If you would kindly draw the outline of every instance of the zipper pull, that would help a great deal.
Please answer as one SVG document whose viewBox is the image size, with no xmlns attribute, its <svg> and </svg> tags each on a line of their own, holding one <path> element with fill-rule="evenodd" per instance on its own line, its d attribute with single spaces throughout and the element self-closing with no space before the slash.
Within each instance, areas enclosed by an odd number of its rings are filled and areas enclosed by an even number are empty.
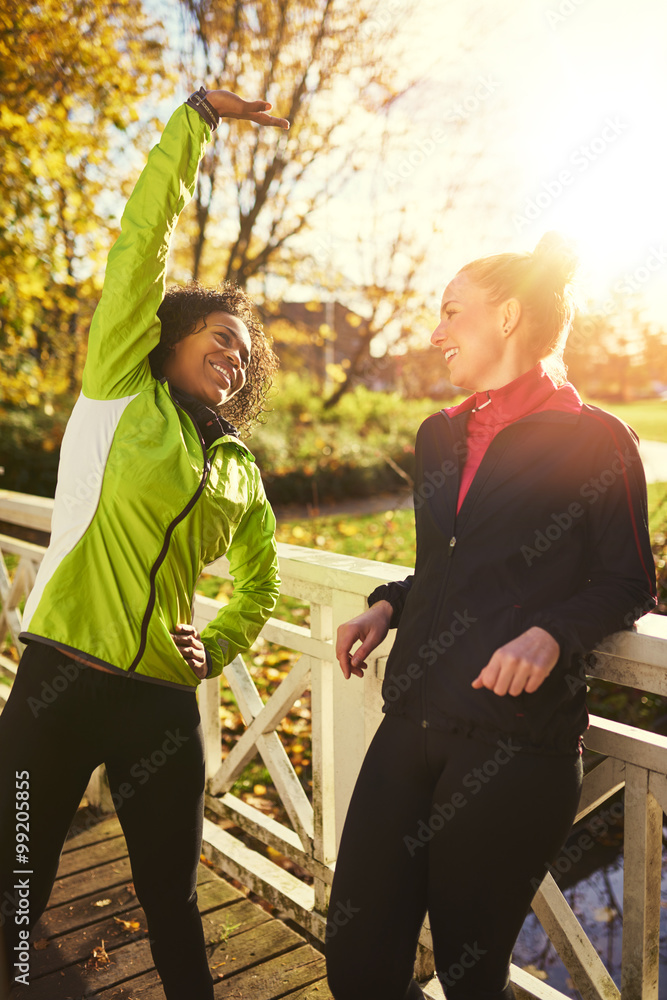
<svg viewBox="0 0 667 1000">
<path fill-rule="evenodd" d="M 451 558 L 456 542 L 456 537 L 452 536 L 449 542 L 449 546 L 448 557 Z"/>
</svg>

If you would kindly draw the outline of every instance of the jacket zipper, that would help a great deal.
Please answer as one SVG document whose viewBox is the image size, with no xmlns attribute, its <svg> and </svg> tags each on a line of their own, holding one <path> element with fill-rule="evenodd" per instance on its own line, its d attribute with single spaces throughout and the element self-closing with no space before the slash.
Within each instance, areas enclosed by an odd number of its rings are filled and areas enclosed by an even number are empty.
<svg viewBox="0 0 667 1000">
<path fill-rule="evenodd" d="M 456 524 L 457 514 L 455 511 L 452 527 L 452 534 L 448 544 L 447 559 L 444 578 L 441 585 L 439 595 L 436 603 L 430 631 L 432 634 L 439 612 L 439 608 L 442 603 L 446 591 L 452 564 L 451 561 L 453 556 L 456 543 Z M 428 677 L 428 673 L 426 671 L 421 688 L 422 716 L 421 726 L 426 729 L 430 727 L 427 717 L 427 693 L 426 689 Z M 457 484 L 460 486 L 460 476 Z"/>
<path fill-rule="evenodd" d="M 445 575 L 439 591 L 431 626 L 430 631 L 432 633 L 436 623 L 440 607 L 444 599 L 450 575 L 454 550 L 457 542 L 456 529 L 458 513 L 455 513 L 452 528 L 452 534 L 449 540 L 445 565 Z M 423 728 L 428 728 L 429 724 L 426 714 L 426 706 L 427 700 L 426 683 L 429 675 L 426 670 L 422 685 L 422 720 L 421 724 Z M 523 420 L 528 420 L 532 414 L 528 415 L 502 429 L 490 442 L 484 455 L 482 461 L 486 458 L 499 436 L 509 429 L 514 427 Z M 449 419 L 444 415 L 451 433 L 451 425 Z M 473 502 L 473 507 L 479 497 L 475 496 Z M 488 404 L 484 403 L 481 408 Z M 458 496 L 456 501 L 458 505 Z"/>
<path fill-rule="evenodd" d="M 456 533 L 456 529 L 458 513 L 455 513 L 452 528 L 452 532 L 448 544 L 444 578 L 441 585 L 433 616 L 430 632 L 432 633 L 439 614 L 439 609 L 443 602 L 450 576 L 452 565 L 452 561 L 457 540 Z M 426 682 L 428 678 L 428 674 L 426 672 L 422 686 L 422 720 L 421 724 L 423 728 L 429 728 L 429 723 L 427 717 L 427 699 Z M 493 445 L 493 441 L 491 441 L 487 450 Z M 455 503 L 458 505 L 458 495 Z M 457 486 L 460 488 L 460 479 Z"/>
<path fill-rule="evenodd" d="M 173 532 L 178 524 L 183 520 L 192 509 L 204 490 L 210 474 L 211 466 L 208 456 L 204 439 L 195 420 L 187 410 L 182 405 L 177 403 L 178 407 L 189 416 L 198 435 L 202 448 L 204 460 L 204 467 L 202 477 L 196 491 L 187 504 L 175 518 L 171 521 L 166 530 L 162 547 L 150 570 L 150 589 L 149 596 L 141 627 L 139 649 L 127 672 L 134 672 L 142 658 L 146 647 L 148 630 L 156 599 L 156 580 L 157 574 L 167 554 Z"/>
<path fill-rule="evenodd" d="M 456 542 L 456 535 L 452 534 L 448 546 L 447 558 L 445 575 L 439 593 L 430 630 L 432 634 L 447 587 L 452 563 L 451 562 Z M 421 726 L 428 729 L 429 725 L 427 717 L 427 697 L 426 684 L 428 677 L 428 673 L 426 671 L 422 685 L 422 719 Z M 455 531 L 456 517 L 453 527 Z"/>
</svg>

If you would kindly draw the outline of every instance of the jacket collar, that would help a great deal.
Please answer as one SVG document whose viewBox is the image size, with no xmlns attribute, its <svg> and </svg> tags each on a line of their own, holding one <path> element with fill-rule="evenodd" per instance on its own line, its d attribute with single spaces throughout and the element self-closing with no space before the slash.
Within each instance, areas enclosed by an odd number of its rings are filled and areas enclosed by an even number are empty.
<svg viewBox="0 0 667 1000">
<path fill-rule="evenodd" d="M 569 382 L 559 387 L 555 384 L 541 362 L 501 388 L 474 393 L 457 406 L 446 408 L 441 412 L 452 418 L 464 413 L 472 413 L 477 424 L 503 425 L 519 420 L 527 415 L 542 411 L 553 410 L 575 414 L 580 413 L 582 402 L 576 390 Z"/>
<path fill-rule="evenodd" d="M 204 440 L 207 449 L 223 437 L 231 437 L 235 439 L 233 444 L 237 444 L 250 455 L 249 449 L 240 439 L 237 428 L 215 411 L 195 397 L 179 389 L 167 382 L 166 377 L 159 380 L 167 386 L 172 399 L 180 406 L 186 410 L 196 424 Z"/>
</svg>

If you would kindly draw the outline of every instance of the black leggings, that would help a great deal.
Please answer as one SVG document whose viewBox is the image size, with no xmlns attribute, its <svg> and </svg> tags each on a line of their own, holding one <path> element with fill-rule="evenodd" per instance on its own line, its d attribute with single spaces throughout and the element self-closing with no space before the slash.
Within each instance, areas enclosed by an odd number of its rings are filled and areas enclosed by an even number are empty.
<svg viewBox="0 0 667 1000">
<path fill-rule="evenodd" d="M 423 995 L 412 977 L 418 936 L 428 910 L 437 974 L 449 1000 L 506 1000 L 514 996 L 509 979 L 510 954 L 546 866 L 556 858 L 573 822 L 580 794 L 583 767 L 579 756 L 545 756 L 519 751 L 508 737 L 494 745 L 420 726 L 402 717 L 385 716 L 366 754 L 346 818 L 332 888 L 326 936 L 326 951 L 329 985 L 336 1000 L 415 1000 Z"/>
<path fill-rule="evenodd" d="M 29 772 L 29 844 L 29 910 L 31 928 L 46 907 L 58 867 L 62 845 L 94 767 L 105 762 L 110 786 L 128 848 L 136 894 L 146 914 L 153 958 L 168 1000 L 210 1000 L 214 997 L 201 920 L 197 907 L 196 882 L 202 835 L 204 779 L 204 754 L 199 713 L 195 694 L 86 667 L 46 645 L 32 641 L 24 652 L 10 696 L 0 718 L 0 929 L 4 931 L 6 955 L 12 956 L 17 939 L 15 877 L 16 835 L 15 825 L 17 772 Z"/>
</svg>

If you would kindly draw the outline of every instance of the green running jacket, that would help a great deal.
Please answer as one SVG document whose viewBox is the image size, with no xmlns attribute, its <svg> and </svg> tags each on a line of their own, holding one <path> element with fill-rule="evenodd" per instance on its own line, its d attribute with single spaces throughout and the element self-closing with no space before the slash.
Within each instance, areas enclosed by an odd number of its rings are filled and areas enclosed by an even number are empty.
<svg viewBox="0 0 667 1000">
<path fill-rule="evenodd" d="M 171 235 L 181 211 L 193 195 L 198 167 L 212 132 L 196 112 L 184 105 L 174 113 L 150 156 L 122 215 L 120 235 L 109 254 L 102 296 L 92 320 L 82 388 L 63 437 L 50 543 L 25 606 L 21 641 L 38 640 L 78 654 L 92 662 L 150 681 L 193 689 L 199 682 L 170 637 L 177 623 L 190 622 L 196 582 L 205 565 L 227 553 L 234 584 L 233 598 L 201 632 L 213 676 L 254 641 L 275 606 L 279 588 L 273 514 L 252 454 L 235 435 L 220 435 L 207 449 L 195 420 L 173 400 L 167 382 L 153 377 L 147 356 L 161 338 L 157 311 L 165 292 L 165 271 Z"/>
</svg>

